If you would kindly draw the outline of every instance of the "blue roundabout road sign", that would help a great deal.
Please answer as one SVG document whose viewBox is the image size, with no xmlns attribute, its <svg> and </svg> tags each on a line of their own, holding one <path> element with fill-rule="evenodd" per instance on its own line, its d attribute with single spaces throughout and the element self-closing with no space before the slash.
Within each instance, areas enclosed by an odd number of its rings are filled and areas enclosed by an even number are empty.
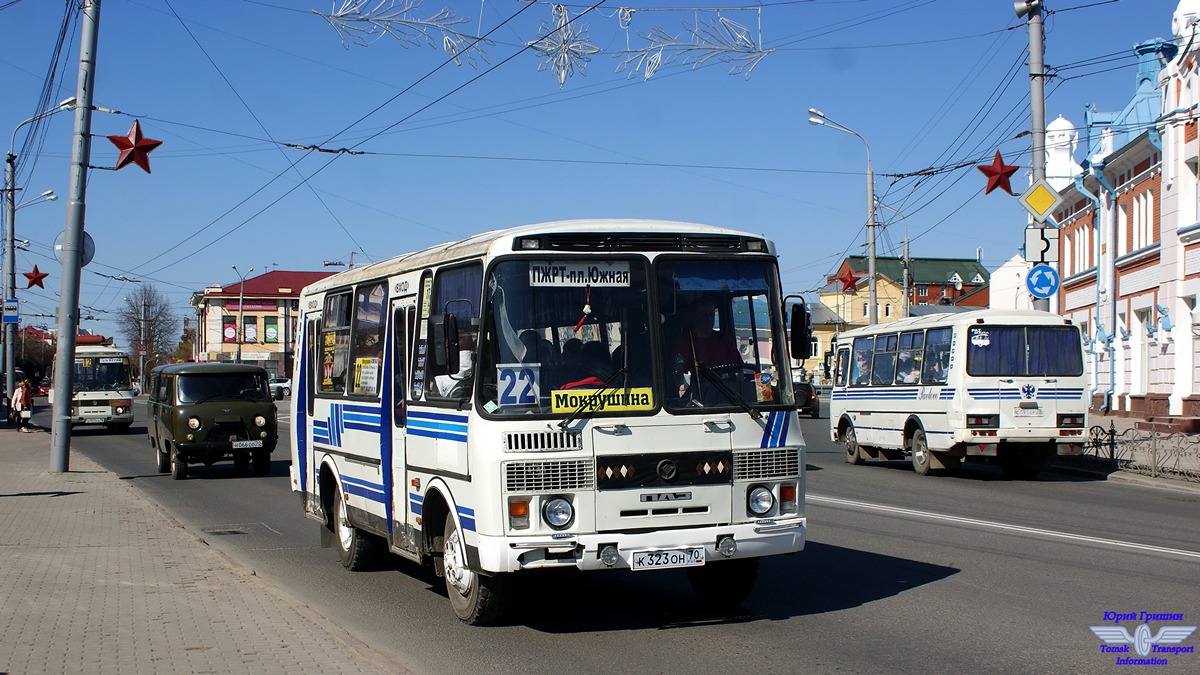
<svg viewBox="0 0 1200 675">
<path fill-rule="evenodd" d="M 1046 299 L 1057 293 L 1060 283 L 1059 275 L 1053 267 L 1043 264 L 1034 266 L 1028 275 L 1026 281 L 1027 288 L 1032 296 L 1039 299 Z"/>
</svg>

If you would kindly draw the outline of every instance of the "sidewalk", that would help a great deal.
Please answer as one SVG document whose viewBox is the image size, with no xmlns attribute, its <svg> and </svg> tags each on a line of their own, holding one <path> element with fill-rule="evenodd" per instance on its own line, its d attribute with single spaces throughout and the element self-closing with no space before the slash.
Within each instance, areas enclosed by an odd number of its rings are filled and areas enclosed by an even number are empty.
<svg viewBox="0 0 1200 675">
<path fill-rule="evenodd" d="M 17 433 L 10 425 L 0 425 L 0 648 L 0 673 L 408 673 L 322 617 L 209 547 L 112 474 L 75 452 L 70 456 L 70 472 L 51 473 L 49 432 Z"/>
</svg>

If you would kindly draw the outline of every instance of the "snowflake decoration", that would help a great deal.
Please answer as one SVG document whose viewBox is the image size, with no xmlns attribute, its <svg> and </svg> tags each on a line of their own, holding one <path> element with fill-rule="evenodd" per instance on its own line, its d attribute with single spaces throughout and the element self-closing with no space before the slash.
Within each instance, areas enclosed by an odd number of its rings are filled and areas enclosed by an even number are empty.
<svg viewBox="0 0 1200 675">
<path fill-rule="evenodd" d="M 551 70 L 556 74 L 561 88 L 565 83 L 567 77 L 572 76 L 577 66 L 581 74 L 586 74 L 585 64 L 591 61 L 590 57 L 602 50 L 589 41 L 587 35 L 588 25 L 581 26 L 577 31 L 564 5 L 557 4 L 552 6 L 553 26 L 542 20 L 539 32 L 539 38 L 528 43 L 529 47 L 544 59 L 537 71 Z"/>
<path fill-rule="evenodd" d="M 682 39 L 672 35 L 659 26 L 645 32 L 638 31 L 638 36 L 648 43 L 643 47 L 617 51 L 616 56 L 625 56 L 617 71 L 628 69 L 630 79 L 638 72 L 642 72 L 644 79 L 648 79 L 661 67 L 678 59 L 695 70 L 713 60 L 729 64 L 729 74 L 742 75 L 748 80 L 754 69 L 764 58 L 776 50 L 760 48 L 749 30 L 744 26 L 726 17 L 719 16 L 712 20 L 700 20 L 694 25 L 683 22 L 690 39 Z"/>
<path fill-rule="evenodd" d="M 336 32 L 345 48 L 356 45 L 365 47 L 381 36 L 390 35 L 404 47 L 435 46 L 434 34 L 440 34 L 444 51 L 460 66 L 464 60 L 472 67 L 476 66 L 476 58 L 489 62 L 480 45 L 493 46 L 492 41 L 458 31 L 455 27 L 466 23 L 468 19 L 457 15 L 455 11 L 444 8 L 424 19 L 411 16 L 421 5 L 421 0 L 405 0 L 399 7 L 396 0 L 343 0 L 341 5 L 328 14 L 312 10 L 314 14 L 323 18 Z M 375 6 L 367 8 L 373 1 Z"/>
</svg>

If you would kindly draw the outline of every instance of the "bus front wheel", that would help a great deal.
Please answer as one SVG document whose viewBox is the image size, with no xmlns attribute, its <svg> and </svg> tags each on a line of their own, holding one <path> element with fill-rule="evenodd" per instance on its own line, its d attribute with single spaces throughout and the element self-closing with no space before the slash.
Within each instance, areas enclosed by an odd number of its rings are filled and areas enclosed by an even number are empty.
<svg viewBox="0 0 1200 675">
<path fill-rule="evenodd" d="M 842 433 L 842 443 L 844 444 L 846 456 L 846 462 L 852 465 L 858 465 L 862 463 L 862 454 L 856 438 L 855 428 L 849 424 Z"/>
<path fill-rule="evenodd" d="M 333 516 L 333 532 L 341 563 L 349 571 L 363 571 L 368 569 L 377 561 L 378 555 L 376 540 L 350 523 L 345 502 L 340 491 L 335 491 L 333 497 L 334 501 Z M 255 465 L 256 471 L 258 466 L 257 461 Z"/>
<path fill-rule="evenodd" d="M 470 569 L 467 562 L 464 543 L 452 517 L 447 515 L 444 534 L 443 569 L 447 594 L 456 616 L 466 624 L 481 625 L 494 622 L 502 612 L 508 580 L 501 576 L 487 576 Z"/>
</svg>

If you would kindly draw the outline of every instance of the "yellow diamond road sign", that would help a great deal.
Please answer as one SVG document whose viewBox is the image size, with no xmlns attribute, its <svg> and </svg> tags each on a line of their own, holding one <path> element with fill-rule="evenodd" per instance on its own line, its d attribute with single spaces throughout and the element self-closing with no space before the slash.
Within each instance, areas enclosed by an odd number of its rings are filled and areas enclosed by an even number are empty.
<svg viewBox="0 0 1200 675">
<path fill-rule="evenodd" d="M 1062 204 L 1063 200 L 1060 194 L 1051 187 L 1045 180 L 1041 179 L 1037 181 L 1024 193 L 1017 199 L 1032 215 L 1036 221 L 1040 223 L 1045 222 L 1052 212 Z"/>
</svg>

